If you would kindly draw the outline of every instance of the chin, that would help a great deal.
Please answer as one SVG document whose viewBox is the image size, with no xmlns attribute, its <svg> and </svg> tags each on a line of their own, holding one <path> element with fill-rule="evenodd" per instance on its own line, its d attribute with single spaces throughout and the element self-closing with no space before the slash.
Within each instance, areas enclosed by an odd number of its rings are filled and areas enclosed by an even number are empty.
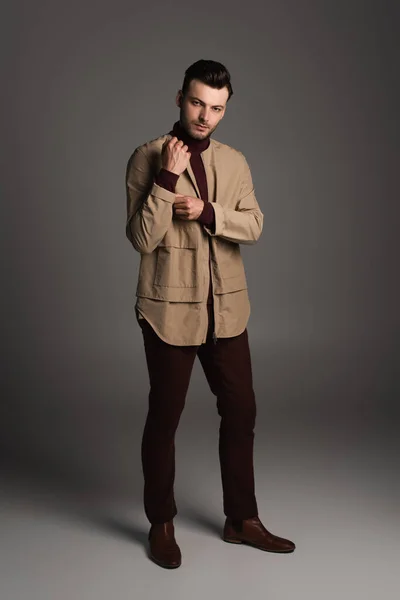
<svg viewBox="0 0 400 600">
<path fill-rule="evenodd" d="M 194 125 L 191 129 L 191 136 L 196 139 L 202 139 L 206 138 L 210 134 L 210 130 L 208 129 L 204 132 L 199 132 Z"/>
</svg>

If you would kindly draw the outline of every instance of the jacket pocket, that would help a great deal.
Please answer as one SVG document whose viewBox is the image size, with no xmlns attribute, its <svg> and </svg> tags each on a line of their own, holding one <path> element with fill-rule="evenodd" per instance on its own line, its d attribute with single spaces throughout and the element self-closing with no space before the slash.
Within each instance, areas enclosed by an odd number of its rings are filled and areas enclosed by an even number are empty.
<svg viewBox="0 0 400 600">
<path fill-rule="evenodd" d="M 215 272 L 215 277 L 214 290 L 215 294 L 223 294 L 241 290 L 247 289 L 247 284 L 242 256 L 241 256 L 239 244 L 222 239 L 215 242 L 214 250 L 216 259 Z"/>
<path fill-rule="evenodd" d="M 182 288 L 193 288 L 198 286 L 197 259 L 197 249 L 194 245 L 188 244 L 184 246 L 164 245 L 159 245 L 157 251 L 157 258 L 154 281 L 154 285 L 163 287 Z"/>
<path fill-rule="evenodd" d="M 227 241 L 228 240 L 221 240 L 216 245 L 216 254 L 221 278 L 225 280 L 242 276 L 244 273 L 244 268 L 240 250 L 239 244 Z"/>
</svg>

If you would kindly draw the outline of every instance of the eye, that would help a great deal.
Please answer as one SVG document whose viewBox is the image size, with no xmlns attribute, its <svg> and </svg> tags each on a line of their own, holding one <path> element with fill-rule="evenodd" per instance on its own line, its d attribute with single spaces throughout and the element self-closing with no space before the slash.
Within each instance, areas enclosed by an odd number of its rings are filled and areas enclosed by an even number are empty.
<svg viewBox="0 0 400 600">
<path fill-rule="evenodd" d="M 221 112 L 222 109 L 218 107 L 215 107 L 214 110 L 218 112 Z"/>
<path fill-rule="evenodd" d="M 198 105 L 200 104 L 199 101 L 194 100 L 192 103 L 197 106 Z"/>
</svg>

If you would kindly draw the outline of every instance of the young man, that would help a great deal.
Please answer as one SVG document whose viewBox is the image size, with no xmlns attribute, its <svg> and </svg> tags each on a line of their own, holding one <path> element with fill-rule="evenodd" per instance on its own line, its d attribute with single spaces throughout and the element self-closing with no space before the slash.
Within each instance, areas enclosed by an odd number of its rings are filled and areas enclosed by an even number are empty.
<svg viewBox="0 0 400 600">
<path fill-rule="evenodd" d="M 181 115 L 171 132 L 138 147 L 129 160 L 126 177 L 127 197 L 126 235 L 141 257 L 137 289 L 136 316 L 143 333 L 145 352 L 150 381 L 149 408 L 142 439 L 142 461 L 144 477 L 144 505 L 146 515 L 151 524 L 149 533 L 150 557 L 160 566 L 172 568 L 181 565 L 181 551 L 175 540 L 173 519 L 177 513 L 173 489 L 175 470 L 175 434 L 185 402 L 194 360 L 198 356 L 211 390 L 217 399 L 217 408 L 220 416 L 219 453 L 223 493 L 223 507 L 226 518 L 222 539 L 232 543 L 246 543 L 267 551 L 290 552 L 295 548 L 293 542 L 271 534 L 260 521 L 255 494 L 253 463 L 254 431 L 256 412 L 247 329 L 250 307 L 245 273 L 239 244 L 255 244 L 262 232 L 263 216 L 255 196 L 250 169 L 242 153 L 210 138 L 225 114 L 228 100 L 233 94 L 229 73 L 222 64 L 209 60 L 199 60 L 187 69 L 182 88 L 175 99 Z"/>
</svg>

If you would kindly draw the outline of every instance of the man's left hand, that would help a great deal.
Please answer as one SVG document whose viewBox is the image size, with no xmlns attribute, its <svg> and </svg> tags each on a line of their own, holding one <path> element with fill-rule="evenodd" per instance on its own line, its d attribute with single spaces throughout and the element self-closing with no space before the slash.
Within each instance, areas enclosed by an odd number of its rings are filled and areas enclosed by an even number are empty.
<svg viewBox="0 0 400 600">
<path fill-rule="evenodd" d="M 204 201 L 201 199 L 185 195 L 180 194 L 176 194 L 175 200 L 173 206 L 173 210 L 175 215 L 179 218 L 185 220 L 197 220 L 201 214 L 203 210 L 204 206 Z"/>
</svg>

